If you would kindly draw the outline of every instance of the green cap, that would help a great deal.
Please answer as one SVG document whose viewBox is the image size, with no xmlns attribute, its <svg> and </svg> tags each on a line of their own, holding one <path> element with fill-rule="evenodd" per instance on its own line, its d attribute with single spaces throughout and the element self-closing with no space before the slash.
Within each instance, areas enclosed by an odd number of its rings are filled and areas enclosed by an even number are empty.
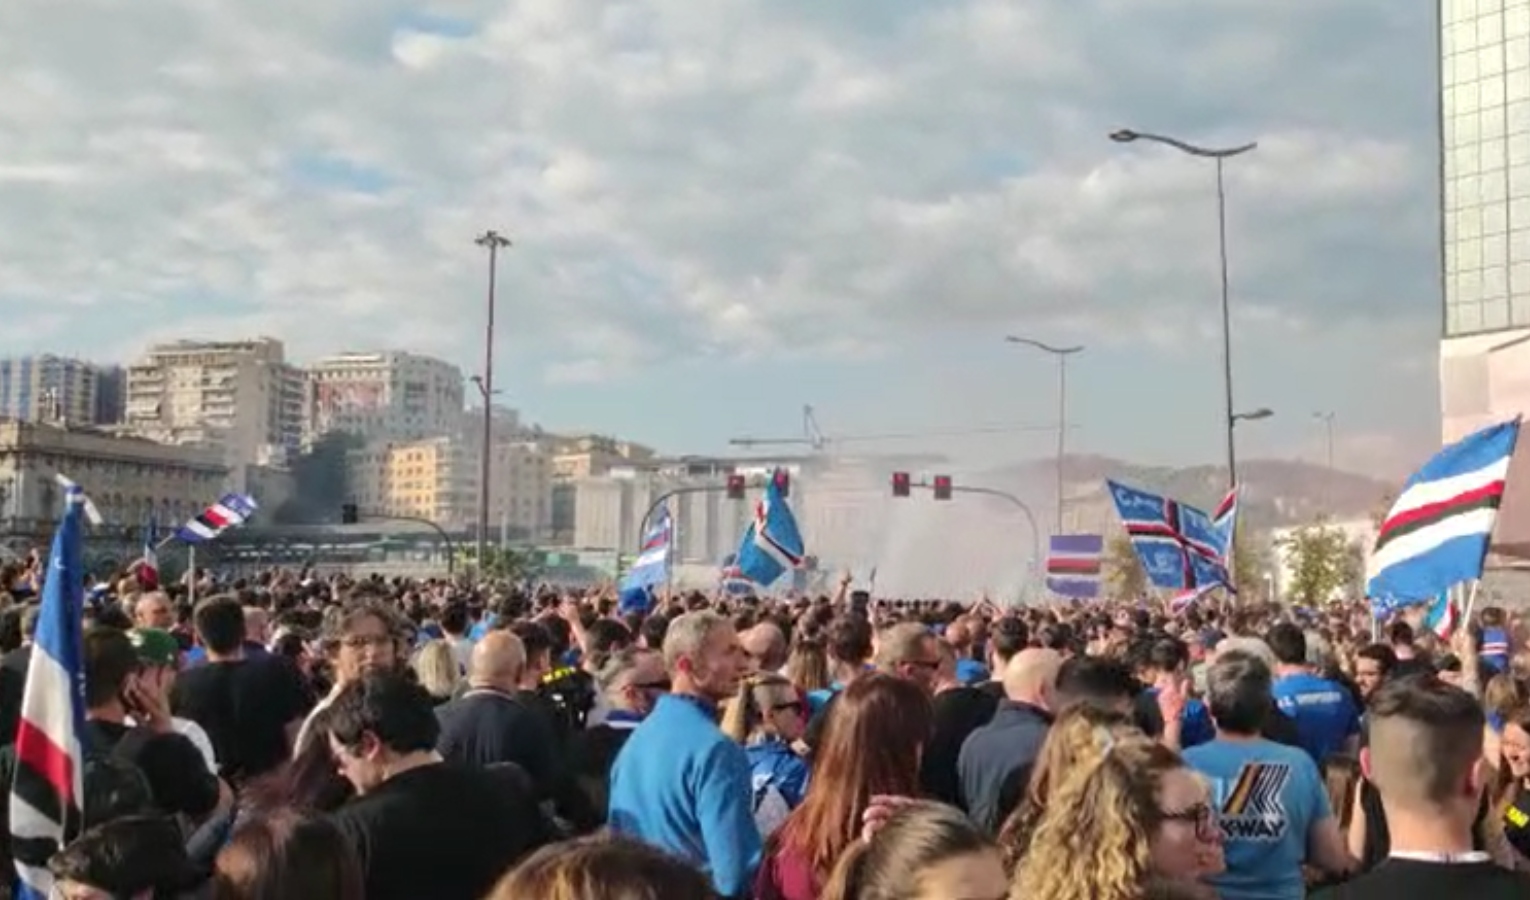
<svg viewBox="0 0 1530 900">
<path fill-rule="evenodd" d="M 141 662 L 157 666 L 178 666 L 181 650 L 179 642 L 167 631 L 149 628 L 141 628 L 128 632 L 131 642 Z"/>
</svg>

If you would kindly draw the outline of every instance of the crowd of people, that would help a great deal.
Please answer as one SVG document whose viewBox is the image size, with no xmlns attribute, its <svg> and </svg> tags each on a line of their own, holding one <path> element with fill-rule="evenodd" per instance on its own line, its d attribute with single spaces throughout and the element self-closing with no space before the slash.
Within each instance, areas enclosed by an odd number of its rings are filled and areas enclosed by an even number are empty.
<svg viewBox="0 0 1530 900">
<path fill-rule="evenodd" d="M 1001 609 L 989 603 L 874 600 L 843 579 L 833 596 L 760 599 L 691 594 L 633 599 L 612 592 L 273 573 L 222 584 L 148 590 L 129 576 L 93 596 L 85 611 L 84 824 L 74 841 L 41 859 L 30 841 L 6 841 L 4 871 L 19 861 L 53 873 L 55 897 L 340 900 L 551 900 L 751 898 L 762 900 L 1071 900 L 1530 897 L 1530 622 L 1489 606 L 1445 642 L 1400 616 L 1376 636 L 1363 606 L 1310 610 L 1206 601 L 1176 612 L 1145 601 Z M 6 570 L 0 612 L 0 736 L 15 736 L 37 619 L 36 571 Z M 17 763 L 10 745 L 0 755 L 6 784 Z"/>
</svg>

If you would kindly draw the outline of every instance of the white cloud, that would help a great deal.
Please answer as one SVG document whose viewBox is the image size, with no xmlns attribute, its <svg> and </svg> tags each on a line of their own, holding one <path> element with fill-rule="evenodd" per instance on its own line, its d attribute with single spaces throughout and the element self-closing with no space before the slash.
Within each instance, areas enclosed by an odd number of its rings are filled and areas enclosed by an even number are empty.
<svg viewBox="0 0 1530 900">
<path fill-rule="evenodd" d="M 1383 116 L 1396 80 L 1350 63 L 1396 53 L 1398 28 L 1424 43 L 1432 16 L 1399 17 L 1395 3 L 1305 4 L 1276 16 L 1259 4 L 961 0 L 950 4 L 671 0 L 531 0 L 488 2 L 150 0 L 136 4 L 12 2 L 0 16 L 0 139 L 9 157 L 0 170 L 0 310 L 13 314 L 63 297 L 93 313 L 130 302 L 143 311 L 144 334 L 82 324 L 86 351 L 123 351 L 158 334 L 249 331 L 279 333 L 302 355 L 350 346 L 411 344 L 467 363 L 477 357 L 485 263 L 471 237 L 494 226 L 517 239 L 502 266 L 507 346 L 543 361 L 548 379 L 590 381 L 675 355 L 877 352 L 941 327 L 1000 327 L 1018 321 L 1172 344 L 1195 321 L 1216 278 L 1210 168 L 1162 148 L 1113 146 L 1103 135 L 1119 126 L 1166 128 L 1209 140 L 1258 138 L 1261 149 L 1227 167 L 1235 282 L 1249 328 L 1292 329 L 1316 316 L 1364 319 L 1371 295 L 1429 294 L 1414 268 L 1383 263 L 1427 251 L 1432 147 L 1419 142 L 1420 97 Z M 293 180 L 290 161 L 306 153 L 345 161 L 378 177 L 381 189 Z M 470 17 L 474 34 L 445 34 L 400 22 L 417 13 Z M 1173 23 L 1191 14 L 1206 24 L 1206 38 L 1189 43 Z M 1313 35 L 1322 35 L 1331 55 L 1314 63 Z"/>
</svg>

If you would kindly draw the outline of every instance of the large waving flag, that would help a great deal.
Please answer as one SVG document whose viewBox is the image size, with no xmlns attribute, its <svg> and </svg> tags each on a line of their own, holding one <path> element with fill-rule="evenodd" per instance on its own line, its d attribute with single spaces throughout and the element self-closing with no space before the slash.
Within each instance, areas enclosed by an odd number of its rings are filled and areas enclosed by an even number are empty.
<svg viewBox="0 0 1530 900">
<path fill-rule="evenodd" d="M 82 824 L 82 785 L 85 690 L 83 667 L 82 624 L 84 605 L 83 527 L 80 519 L 88 501 L 78 486 L 66 482 L 67 507 L 55 533 L 43 586 L 41 607 L 23 694 L 20 720 L 15 742 L 16 768 L 9 798 L 11 848 L 20 881 L 20 898 L 47 900 L 53 888 L 53 879 L 46 866 L 49 857 L 77 835 Z"/>
<path fill-rule="evenodd" d="M 1404 606 L 1433 601 L 1457 584 L 1481 578 L 1519 430 L 1519 418 L 1481 430 L 1440 451 L 1406 482 L 1403 490 L 1380 527 L 1368 569 L 1367 591 L 1378 618 Z"/>
<path fill-rule="evenodd" d="M 638 556 L 623 578 L 620 587 L 622 591 L 649 588 L 667 581 L 669 576 L 673 538 L 673 522 L 668 506 L 664 505 L 647 530 Z"/>
<path fill-rule="evenodd" d="M 1135 551 L 1150 582 L 1158 588 L 1183 591 L 1213 586 L 1232 586 L 1227 564 L 1237 506 L 1236 489 L 1217 508 L 1217 517 L 1165 497 L 1108 480 L 1107 486 Z"/>
<path fill-rule="evenodd" d="M 1077 599 L 1094 599 L 1099 597 L 1104 546 L 1104 536 L 1097 534 L 1055 535 L 1050 538 L 1049 553 L 1046 563 L 1046 583 L 1049 590 L 1061 596 Z"/>
<path fill-rule="evenodd" d="M 235 493 L 229 493 L 178 528 L 175 537 L 188 544 L 202 543 L 215 539 L 226 531 L 244 524 L 259 509 L 256 501 L 251 496 Z"/>
<path fill-rule="evenodd" d="M 795 518 L 785 499 L 780 494 L 777 479 L 773 477 L 767 483 L 764 495 L 757 505 L 754 519 L 746 531 L 734 563 L 741 576 L 762 587 L 768 587 L 785 572 L 800 567 L 805 559 L 805 547 Z"/>
</svg>

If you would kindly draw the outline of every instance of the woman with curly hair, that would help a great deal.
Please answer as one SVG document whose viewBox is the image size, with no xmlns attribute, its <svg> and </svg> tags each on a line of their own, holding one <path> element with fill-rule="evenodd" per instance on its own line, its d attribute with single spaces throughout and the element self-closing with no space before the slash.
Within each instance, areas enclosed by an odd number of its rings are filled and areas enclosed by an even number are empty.
<svg viewBox="0 0 1530 900">
<path fill-rule="evenodd" d="M 1013 872 L 1026 852 L 1037 827 L 1047 809 L 1049 799 L 1062 777 L 1100 756 L 1109 742 L 1143 735 L 1127 714 L 1080 704 L 1063 712 L 1049 730 L 1018 806 L 1003 824 L 998 836 L 998 845 L 1002 853 L 1007 871 Z"/>
<path fill-rule="evenodd" d="M 1105 741 L 1102 753 L 1066 774 L 1051 796 L 1013 880 L 1012 897 L 1027 900 L 1139 900 L 1159 890 L 1159 882 L 1174 883 L 1176 894 L 1192 887 L 1203 870 L 1207 846 L 1219 845 L 1222 835 L 1206 784 L 1186 767 L 1177 753 L 1148 738 L 1130 738 Z"/>
</svg>

